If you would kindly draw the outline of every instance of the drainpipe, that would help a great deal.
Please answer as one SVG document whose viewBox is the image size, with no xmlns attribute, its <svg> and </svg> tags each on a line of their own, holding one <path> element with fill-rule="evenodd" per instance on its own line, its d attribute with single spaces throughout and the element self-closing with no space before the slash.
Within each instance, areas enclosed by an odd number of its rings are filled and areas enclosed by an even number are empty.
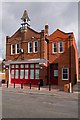
<svg viewBox="0 0 80 120">
<path fill-rule="evenodd" d="M 71 73 L 72 75 L 71 68 L 71 38 L 70 40 L 71 36 L 70 33 L 68 37 L 69 39 L 69 92 L 72 93 L 72 80 Z"/>
<path fill-rule="evenodd" d="M 48 67 L 47 73 L 48 75 L 47 79 L 48 79 L 50 80 L 49 81 L 49 89 L 51 87 L 50 76 L 50 71 L 49 58 L 49 40 L 46 36 L 45 39 L 46 43 L 47 41 L 47 55 Z M 47 85 L 48 84 L 48 80 L 47 81 Z"/>
</svg>

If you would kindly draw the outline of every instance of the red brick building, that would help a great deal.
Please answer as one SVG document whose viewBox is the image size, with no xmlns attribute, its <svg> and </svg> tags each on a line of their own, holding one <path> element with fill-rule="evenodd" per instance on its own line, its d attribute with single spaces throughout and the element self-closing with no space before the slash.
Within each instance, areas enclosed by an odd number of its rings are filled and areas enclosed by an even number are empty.
<svg viewBox="0 0 80 120">
<path fill-rule="evenodd" d="M 24 21 L 24 22 L 22 25 L 11 37 L 7 36 L 6 39 L 6 63 L 5 61 L 6 69 L 6 80 L 8 80 L 10 84 L 11 83 L 15 83 L 13 82 L 20 84 L 20 83 L 29 84 L 30 82 L 37 85 L 39 82 L 39 81 L 44 85 L 50 84 L 57 85 L 62 85 L 72 82 L 70 83 L 74 84 L 77 82 L 78 76 L 78 52 L 75 40 L 74 35 L 73 33 L 65 33 L 58 29 L 50 35 L 48 33 L 48 29 L 49 29 L 48 25 L 45 25 L 45 29 L 40 32 L 38 32 L 34 30 Z"/>
<path fill-rule="evenodd" d="M 79 71 L 78 74 L 79 72 L 78 77 L 79 81 L 80 79 L 80 57 L 78 60 L 78 66 Z"/>
</svg>

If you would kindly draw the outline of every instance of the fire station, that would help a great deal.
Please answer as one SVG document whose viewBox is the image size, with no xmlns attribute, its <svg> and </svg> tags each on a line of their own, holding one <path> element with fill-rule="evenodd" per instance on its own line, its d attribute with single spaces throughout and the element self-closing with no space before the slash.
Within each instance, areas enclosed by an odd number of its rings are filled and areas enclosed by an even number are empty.
<svg viewBox="0 0 80 120">
<path fill-rule="evenodd" d="M 49 35 L 49 28 L 48 23 L 46 26 L 45 24 L 44 30 L 42 30 L 39 32 L 36 31 L 32 29 L 29 23 L 30 20 L 26 10 L 25 10 L 21 19 L 22 21 L 21 26 L 14 34 L 10 36 L 6 36 L 6 58 L 5 62 L 6 70 L 6 80 L 9 81 L 9 84 L 14 83 L 19 84 L 23 83 L 24 84 L 29 84 L 30 82 L 35 85 L 37 85 L 40 81 L 41 85 L 46 85 L 50 84 L 55 85 L 62 85 L 66 84 L 70 82 L 74 85 L 77 81 L 78 77 L 78 52 L 76 43 L 75 38 L 73 32 L 67 33 L 64 32 L 58 29 L 53 32 L 53 33 Z"/>
</svg>

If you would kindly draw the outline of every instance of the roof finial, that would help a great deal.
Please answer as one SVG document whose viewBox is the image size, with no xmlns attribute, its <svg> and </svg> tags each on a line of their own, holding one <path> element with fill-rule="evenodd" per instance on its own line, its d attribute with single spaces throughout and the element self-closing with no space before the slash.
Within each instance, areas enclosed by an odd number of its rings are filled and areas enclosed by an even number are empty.
<svg viewBox="0 0 80 120">
<path fill-rule="evenodd" d="M 28 15 L 27 10 L 24 10 L 23 16 L 21 18 L 22 21 L 26 22 L 27 19 L 27 22 L 31 20 L 30 19 Z"/>
</svg>

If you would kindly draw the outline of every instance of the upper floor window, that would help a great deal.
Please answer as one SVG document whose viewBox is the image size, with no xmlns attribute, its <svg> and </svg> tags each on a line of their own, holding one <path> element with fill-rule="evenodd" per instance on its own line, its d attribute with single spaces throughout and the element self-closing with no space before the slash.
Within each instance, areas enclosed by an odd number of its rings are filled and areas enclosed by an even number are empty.
<svg viewBox="0 0 80 120">
<path fill-rule="evenodd" d="M 63 52 L 63 42 L 61 40 L 58 44 L 59 46 L 58 50 L 60 51 L 58 52 Z"/>
<path fill-rule="evenodd" d="M 38 50 L 38 41 L 34 41 L 34 52 L 37 52 Z"/>
<path fill-rule="evenodd" d="M 57 52 L 57 43 L 55 42 L 53 43 L 52 44 L 52 52 L 55 53 Z"/>
<path fill-rule="evenodd" d="M 11 55 L 15 53 L 15 45 L 13 43 L 11 46 Z"/>
<path fill-rule="evenodd" d="M 32 42 L 28 42 L 28 53 L 32 53 Z"/>
<path fill-rule="evenodd" d="M 19 53 L 20 53 L 20 44 L 16 44 L 16 54 Z"/>
</svg>

